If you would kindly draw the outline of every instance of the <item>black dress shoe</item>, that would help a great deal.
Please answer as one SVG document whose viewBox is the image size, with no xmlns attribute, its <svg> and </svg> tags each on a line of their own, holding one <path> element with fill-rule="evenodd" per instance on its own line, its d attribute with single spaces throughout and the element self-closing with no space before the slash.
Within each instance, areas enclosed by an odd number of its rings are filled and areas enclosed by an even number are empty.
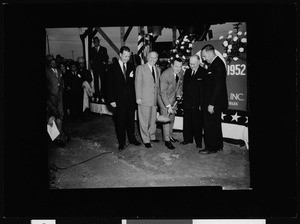
<svg viewBox="0 0 300 224">
<path fill-rule="evenodd" d="M 145 147 L 147 148 L 151 148 L 153 146 L 149 143 L 145 143 Z"/>
<path fill-rule="evenodd" d="M 202 148 L 202 144 L 196 144 L 196 148 Z"/>
<path fill-rule="evenodd" d="M 131 141 L 128 143 L 138 146 L 142 144 L 136 140 L 135 141 Z"/>
<path fill-rule="evenodd" d="M 170 137 L 170 141 L 173 142 L 180 142 L 178 140 L 172 137 Z"/>
<path fill-rule="evenodd" d="M 121 151 L 125 149 L 125 145 L 119 145 L 118 148 L 119 151 Z"/>
<path fill-rule="evenodd" d="M 65 145 L 65 142 L 59 139 L 55 141 L 56 145 L 61 148 L 65 147 L 66 143 Z"/>
<path fill-rule="evenodd" d="M 155 140 L 149 140 L 152 142 L 158 143 L 160 141 L 157 139 L 153 139 Z"/>
<path fill-rule="evenodd" d="M 166 147 L 171 150 L 174 150 L 176 148 L 172 145 L 171 141 L 166 141 L 165 144 Z"/>
<path fill-rule="evenodd" d="M 199 153 L 202 154 L 210 154 L 217 153 L 217 151 L 215 150 L 211 150 L 205 149 L 203 150 L 199 150 Z"/>
<path fill-rule="evenodd" d="M 192 143 L 190 142 L 183 141 L 179 144 L 184 145 L 186 145 Z"/>
</svg>

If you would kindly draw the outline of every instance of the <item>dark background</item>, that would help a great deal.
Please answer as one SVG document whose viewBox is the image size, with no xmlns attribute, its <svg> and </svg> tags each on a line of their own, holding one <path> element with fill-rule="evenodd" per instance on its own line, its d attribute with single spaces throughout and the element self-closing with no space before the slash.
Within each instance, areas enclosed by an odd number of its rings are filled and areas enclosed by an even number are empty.
<svg viewBox="0 0 300 224">
<path fill-rule="evenodd" d="M 1 5 L 1 22 L 3 34 L 1 40 L 4 65 L 1 69 L 1 106 L 3 134 L 1 136 L 4 144 L 2 148 L 3 162 L 2 182 L 4 189 L 2 206 L 7 223 L 17 223 L 25 217 L 59 218 L 64 217 L 98 217 L 111 219 L 128 218 L 168 218 L 185 219 L 208 218 L 269 218 L 270 223 L 283 219 L 285 224 L 295 220 L 297 206 L 296 201 L 296 138 L 300 137 L 296 129 L 296 87 L 295 83 L 296 65 L 296 4 L 290 1 L 279 2 L 245 3 L 230 2 L 225 4 L 217 2 L 201 4 L 194 1 L 131 1 L 124 3 L 114 1 L 88 1 L 84 3 L 75 1 L 60 3 L 39 3 L 35 2 L 19 3 L 12 1 Z M 141 188 L 106 189 L 58 190 L 48 190 L 47 143 L 45 101 L 45 45 L 45 27 L 69 27 L 139 25 L 165 25 L 199 23 L 217 24 L 227 22 L 246 22 L 248 39 L 247 56 L 249 107 L 249 118 L 251 181 L 252 190 L 223 191 L 219 188 L 207 187 Z"/>
</svg>

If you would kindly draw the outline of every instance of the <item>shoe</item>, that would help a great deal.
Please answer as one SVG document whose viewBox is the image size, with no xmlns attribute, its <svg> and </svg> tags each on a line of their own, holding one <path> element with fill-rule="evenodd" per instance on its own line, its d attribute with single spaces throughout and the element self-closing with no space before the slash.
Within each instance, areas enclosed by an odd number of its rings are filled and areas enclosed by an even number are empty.
<svg viewBox="0 0 300 224">
<path fill-rule="evenodd" d="M 119 151 L 121 151 L 125 149 L 125 145 L 119 145 L 118 148 Z"/>
<path fill-rule="evenodd" d="M 173 142 L 180 142 L 178 140 L 172 137 L 170 137 L 170 141 Z"/>
<path fill-rule="evenodd" d="M 160 141 L 157 139 L 153 139 L 155 140 L 149 140 L 152 142 L 158 143 Z"/>
<path fill-rule="evenodd" d="M 142 144 L 136 140 L 135 141 L 131 141 L 128 143 L 138 146 Z"/>
<path fill-rule="evenodd" d="M 192 143 L 190 142 L 183 141 L 179 144 L 184 145 L 186 145 Z"/>
<path fill-rule="evenodd" d="M 205 150 L 199 150 L 199 153 L 202 154 L 210 154 L 217 153 L 217 151 L 215 150 L 203 149 Z"/>
<path fill-rule="evenodd" d="M 144 144 L 146 148 L 151 148 L 153 146 L 149 143 L 146 143 Z"/>
<path fill-rule="evenodd" d="M 59 139 L 55 141 L 56 145 L 61 148 L 65 147 L 66 144 L 61 140 Z"/>
<path fill-rule="evenodd" d="M 202 144 L 196 144 L 196 148 L 202 148 Z"/>
<path fill-rule="evenodd" d="M 171 150 L 174 150 L 176 148 L 172 145 L 171 141 L 166 141 L 165 144 L 166 147 Z"/>
</svg>

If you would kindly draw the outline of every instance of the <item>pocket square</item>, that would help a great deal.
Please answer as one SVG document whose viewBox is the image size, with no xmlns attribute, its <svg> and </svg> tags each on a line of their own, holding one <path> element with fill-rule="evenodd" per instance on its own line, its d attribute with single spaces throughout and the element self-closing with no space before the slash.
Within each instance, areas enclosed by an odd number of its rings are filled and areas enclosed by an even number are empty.
<svg viewBox="0 0 300 224">
<path fill-rule="evenodd" d="M 130 77 L 132 78 L 133 76 L 133 71 L 132 71 L 129 76 Z"/>
</svg>

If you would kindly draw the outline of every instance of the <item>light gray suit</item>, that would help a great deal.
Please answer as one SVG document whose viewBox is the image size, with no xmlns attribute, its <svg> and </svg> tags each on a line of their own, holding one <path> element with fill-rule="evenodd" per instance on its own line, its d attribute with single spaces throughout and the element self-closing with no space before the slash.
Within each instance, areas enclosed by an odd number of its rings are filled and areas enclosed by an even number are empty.
<svg viewBox="0 0 300 224">
<path fill-rule="evenodd" d="M 172 68 L 173 67 L 170 67 L 161 74 L 160 79 L 160 89 L 158 101 L 160 107 L 160 111 L 161 115 L 166 116 L 167 116 L 168 112 L 166 106 L 170 105 L 173 106 L 175 102 L 177 96 L 181 96 L 182 94 L 183 73 L 182 69 L 178 75 L 179 77 L 177 84 L 174 72 Z M 164 141 L 170 141 L 170 137 L 172 137 L 174 121 L 175 119 L 175 115 L 174 113 L 169 116 L 171 122 L 163 125 L 163 137 Z"/>
<path fill-rule="evenodd" d="M 151 70 L 147 62 L 146 64 L 138 66 L 136 70 L 135 79 L 135 83 L 136 99 L 141 99 L 141 104 L 138 105 L 138 116 L 140 128 L 141 136 L 144 143 L 150 143 L 150 140 L 155 140 L 157 110 L 157 102 L 159 89 L 159 85 L 160 69 L 154 66 L 156 75 L 155 82 L 154 81 Z"/>
</svg>

